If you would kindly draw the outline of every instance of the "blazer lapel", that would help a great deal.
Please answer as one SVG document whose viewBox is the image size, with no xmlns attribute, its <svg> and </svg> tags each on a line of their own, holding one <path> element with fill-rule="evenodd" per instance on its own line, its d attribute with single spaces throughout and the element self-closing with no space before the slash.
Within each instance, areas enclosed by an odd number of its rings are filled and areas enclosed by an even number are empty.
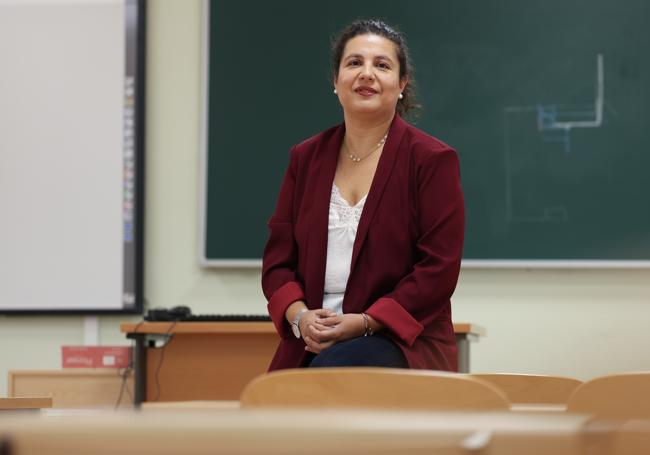
<svg viewBox="0 0 650 455">
<path fill-rule="evenodd" d="M 358 226 L 353 249 L 350 272 L 351 277 L 361 249 L 365 241 L 369 227 L 377 209 L 380 205 L 381 199 L 397 158 L 400 146 L 406 127 L 406 123 L 396 113 L 393 122 L 389 131 L 389 134 L 377 166 Z"/>
<path fill-rule="evenodd" d="M 321 308 L 323 297 L 327 255 L 329 209 L 331 194 L 339 152 L 345 131 L 345 127 L 341 124 L 332 135 L 323 142 L 318 153 L 316 171 L 313 175 L 317 180 L 314 193 L 311 214 L 311 226 L 308 244 L 308 277 L 307 281 L 310 285 L 310 293 L 308 290 L 308 304 L 310 308 Z"/>
</svg>

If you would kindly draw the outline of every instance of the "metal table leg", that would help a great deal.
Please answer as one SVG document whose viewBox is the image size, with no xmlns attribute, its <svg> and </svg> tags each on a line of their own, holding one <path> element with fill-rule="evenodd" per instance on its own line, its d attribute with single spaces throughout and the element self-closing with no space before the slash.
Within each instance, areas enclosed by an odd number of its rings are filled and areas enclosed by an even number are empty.
<svg viewBox="0 0 650 455">
<path fill-rule="evenodd" d="M 147 371 L 146 352 L 146 334 L 128 334 L 127 337 L 134 339 L 135 343 L 134 358 L 134 378 L 135 382 L 134 399 L 134 404 L 136 408 L 139 408 L 142 402 L 146 401 L 146 375 Z"/>
<path fill-rule="evenodd" d="M 470 347 L 468 338 L 464 335 L 457 335 L 456 338 L 457 347 L 458 355 L 458 369 L 459 373 L 469 373 L 469 366 L 470 356 L 469 351 Z"/>
</svg>

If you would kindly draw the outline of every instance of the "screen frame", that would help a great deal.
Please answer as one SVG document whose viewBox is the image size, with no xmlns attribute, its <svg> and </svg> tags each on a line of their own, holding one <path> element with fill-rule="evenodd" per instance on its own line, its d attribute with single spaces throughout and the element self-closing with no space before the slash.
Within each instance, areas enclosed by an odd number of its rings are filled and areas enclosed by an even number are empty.
<svg viewBox="0 0 650 455">
<path fill-rule="evenodd" d="M 123 108 L 122 129 L 123 136 L 122 149 L 123 190 L 121 198 L 122 202 L 122 246 L 123 251 L 122 276 L 122 307 L 107 309 L 90 307 L 60 308 L 0 308 L 0 315 L 32 316 L 101 315 L 134 315 L 143 314 L 144 308 L 144 200 L 145 178 L 145 86 L 146 36 L 146 0 L 124 0 L 125 63 L 124 70 L 122 104 Z"/>
</svg>

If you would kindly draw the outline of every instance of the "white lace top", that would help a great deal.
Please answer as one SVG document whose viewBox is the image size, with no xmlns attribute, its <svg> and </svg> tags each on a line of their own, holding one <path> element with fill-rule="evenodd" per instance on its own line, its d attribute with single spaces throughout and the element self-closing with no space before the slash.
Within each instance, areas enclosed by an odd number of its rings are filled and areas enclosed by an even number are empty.
<svg viewBox="0 0 650 455">
<path fill-rule="evenodd" d="M 367 195 L 362 198 L 356 205 L 352 206 L 342 197 L 337 186 L 333 184 L 331 194 L 328 227 L 328 240 L 324 292 L 323 307 L 342 315 L 342 303 L 350 272 L 352 252 L 358 225 Z"/>
</svg>

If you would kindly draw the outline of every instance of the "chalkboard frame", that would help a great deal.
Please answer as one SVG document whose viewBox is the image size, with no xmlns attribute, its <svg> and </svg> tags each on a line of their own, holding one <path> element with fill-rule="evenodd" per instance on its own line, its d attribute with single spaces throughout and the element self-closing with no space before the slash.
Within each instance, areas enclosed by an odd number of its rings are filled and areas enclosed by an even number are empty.
<svg viewBox="0 0 650 455">
<path fill-rule="evenodd" d="M 257 269 L 261 267 L 262 263 L 261 259 L 221 259 L 207 256 L 206 251 L 208 233 L 207 218 L 207 201 L 209 145 L 208 141 L 209 123 L 209 98 L 210 64 L 209 60 L 210 50 L 210 0 L 203 0 L 203 8 L 202 91 L 201 95 L 202 105 L 201 136 L 201 182 L 199 220 L 199 262 L 202 267 L 237 268 L 250 268 Z M 650 259 L 646 260 L 572 259 L 463 259 L 462 268 L 519 269 L 566 269 L 650 269 Z"/>
<path fill-rule="evenodd" d="M 209 97 L 210 91 L 209 82 L 210 60 L 209 55 L 210 45 L 210 0 L 203 0 L 202 4 L 201 75 L 201 108 L 200 141 L 201 152 L 200 161 L 200 176 L 198 237 L 199 235 L 198 251 L 199 263 L 201 267 L 260 269 L 262 265 L 262 259 L 218 259 L 210 258 L 205 255 L 207 239 L 207 208 L 208 174 L 207 167 L 209 151 Z"/>
</svg>

